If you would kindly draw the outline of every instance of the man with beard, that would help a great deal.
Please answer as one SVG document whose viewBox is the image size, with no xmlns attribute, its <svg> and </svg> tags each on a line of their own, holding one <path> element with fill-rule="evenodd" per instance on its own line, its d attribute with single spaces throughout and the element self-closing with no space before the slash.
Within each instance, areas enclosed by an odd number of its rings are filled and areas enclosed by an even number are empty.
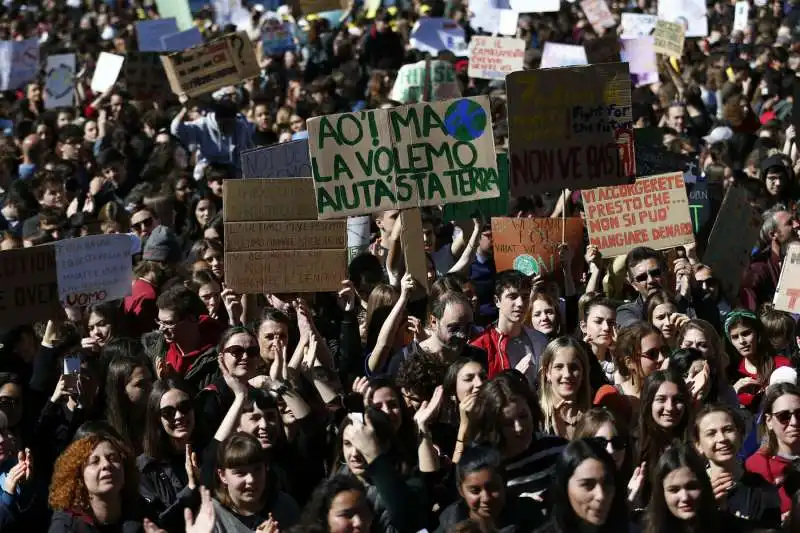
<svg viewBox="0 0 800 533">
<path fill-rule="evenodd" d="M 464 357 L 480 363 L 487 368 L 487 355 L 485 351 L 479 348 L 468 344 L 473 324 L 473 311 L 470 302 L 463 293 L 449 291 L 440 295 L 431 307 L 430 328 L 433 334 L 418 344 L 419 350 L 438 357 L 448 365 L 460 357 Z"/>
<path fill-rule="evenodd" d="M 740 290 L 741 305 L 755 312 L 763 303 L 772 301 L 780 275 L 782 262 L 790 243 L 797 241 L 800 227 L 797 217 L 784 206 L 779 204 L 764 213 L 764 220 L 760 233 L 761 249 L 746 269 Z"/>
<path fill-rule="evenodd" d="M 704 265 L 697 265 L 694 276 L 695 280 L 703 294 L 703 299 L 712 303 L 717 307 L 719 314 L 721 323 L 724 323 L 725 317 L 733 308 L 721 290 L 721 285 L 718 279 L 714 277 L 711 267 Z"/>
</svg>

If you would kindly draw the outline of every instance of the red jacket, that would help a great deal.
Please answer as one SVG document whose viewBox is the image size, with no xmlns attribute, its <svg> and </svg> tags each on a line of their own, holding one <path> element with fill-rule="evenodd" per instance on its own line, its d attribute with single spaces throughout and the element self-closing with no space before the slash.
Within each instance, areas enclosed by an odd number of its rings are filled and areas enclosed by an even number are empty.
<svg viewBox="0 0 800 533">
<path fill-rule="evenodd" d="M 779 487 L 779 494 L 781 502 L 781 512 L 784 513 L 791 510 L 792 503 L 783 486 L 783 475 L 786 468 L 791 464 L 791 460 L 777 455 L 770 455 L 767 450 L 759 450 L 747 459 L 745 463 L 746 470 L 760 475 L 771 484 Z"/>
<path fill-rule="evenodd" d="M 481 348 L 487 352 L 488 358 L 488 376 L 490 379 L 504 370 L 512 368 L 518 362 L 513 362 L 509 361 L 507 347 L 510 337 L 499 332 L 496 327 L 496 323 L 489 327 L 471 343 L 474 346 Z M 547 344 L 547 338 L 542 334 L 530 328 L 523 328 L 522 335 L 528 335 L 528 338 L 534 350 L 534 363 L 529 374 L 535 376 L 538 370 L 540 358 L 543 351 Z"/>
</svg>

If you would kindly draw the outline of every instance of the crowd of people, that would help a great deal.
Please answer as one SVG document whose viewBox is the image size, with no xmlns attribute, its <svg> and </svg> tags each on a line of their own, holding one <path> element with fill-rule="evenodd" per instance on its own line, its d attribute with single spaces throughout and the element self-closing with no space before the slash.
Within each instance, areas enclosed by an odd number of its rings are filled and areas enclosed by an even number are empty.
<svg viewBox="0 0 800 533">
<path fill-rule="evenodd" d="M 196 100 L 164 93 L 142 101 L 132 96 L 124 77 L 109 91 L 94 95 L 88 83 L 101 50 L 125 54 L 137 50 L 134 22 L 159 15 L 139 0 L 9 0 L 0 7 L 0 40 L 39 39 L 41 57 L 68 51 L 77 55 L 76 106 L 46 110 L 42 80 L 1 94 L 0 114 L 10 125 L 0 142 L 0 252 L 94 234 L 129 233 L 134 244 L 132 294 L 123 300 L 70 308 L 43 322 L 0 327 L 0 532 L 360 533 L 631 532 L 800 532 L 800 335 L 796 317 L 771 305 L 788 246 L 800 240 L 798 150 L 792 100 L 800 58 L 800 6 L 793 1 L 755 0 L 746 30 L 733 32 L 734 1 L 706 0 L 709 36 L 687 39 L 683 57 L 661 63 L 658 82 L 632 87 L 635 126 L 660 130 L 659 148 L 681 156 L 709 188 L 708 215 L 713 222 L 725 190 L 739 186 L 762 218 L 761 234 L 735 294 L 728 293 L 702 257 L 702 244 L 661 251 L 640 247 L 621 257 L 604 257 L 594 245 L 559 247 L 560 268 L 535 276 L 496 268 L 489 220 L 444 222 L 440 207 L 422 210 L 428 280 L 415 279 L 405 272 L 397 209 L 373 214 L 370 249 L 352 259 L 338 294 L 237 294 L 225 284 L 223 183 L 241 175 L 241 150 L 305 137 L 308 117 L 401 104 L 388 98 L 399 67 L 426 57 L 409 45 L 409 29 L 422 17 L 448 17 L 465 27 L 467 38 L 477 34 L 468 3 L 412 0 L 372 12 L 352 1 L 337 22 L 280 7 L 277 14 L 293 23 L 297 48 L 272 57 L 261 49 L 266 10 L 259 2 L 244 2 L 251 18 L 242 24 L 259 52 L 261 76 Z M 576 3 L 562 2 L 560 12 L 520 14 L 516 36 L 526 41 L 525 69 L 538 69 L 544 43 L 585 44 L 601 37 Z M 465 60 L 445 51 L 439 57 L 452 62 L 464 95 L 490 94 L 497 152 L 508 146 L 504 84 L 468 78 Z M 508 217 L 582 217 L 581 194 L 511 197 Z M 206 40 L 233 31 L 205 7 L 192 15 Z M 622 12 L 656 13 L 655 1 L 607 2 L 618 22 Z"/>
</svg>

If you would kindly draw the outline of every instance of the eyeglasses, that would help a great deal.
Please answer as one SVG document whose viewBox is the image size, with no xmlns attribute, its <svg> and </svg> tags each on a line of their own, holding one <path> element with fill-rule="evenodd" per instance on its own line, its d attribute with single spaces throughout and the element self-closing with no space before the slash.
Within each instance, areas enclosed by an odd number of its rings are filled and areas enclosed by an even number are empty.
<svg viewBox="0 0 800 533">
<path fill-rule="evenodd" d="M 614 451 L 620 451 L 626 449 L 628 445 L 627 440 L 620 436 L 615 436 L 609 439 L 599 436 L 591 437 L 591 439 L 606 449 L 610 445 Z"/>
<path fill-rule="evenodd" d="M 657 278 L 661 277 L 662 273 L 661 268 L 654 268 L 642 273 L 638 275 L 634 278 L 635 281 L 640 283 L 647 282 L 648 276 L 652 278 Z"/>
<path fill-rule="evenodd" d="M 800 423 L 800 409 L 796 409 L 794 410 L 784 410 L 771 413 L 771 416 L 775 417 L 781 425 L 786 425 L 790 422 L 793 416 Z"/>
<path fill-rule="evenodd" d="M 222 351 L 238 359 L 244 356 L 251 358 L 258 357 L 260 354 L 258 346 L 253 346 L 246 348 L 240 346 L 229 346 Z"/>
<path fill-rule="evenodd" d="M 171 420 L 175 418 L 176 414 L 179 412 L 184 415 L 190 414 L 193 410 L 193 406 L 191 400 L 184 400 L 173 406 L 169 406 L 161 407 L 159 411 L 161 417 L 167 420 Z"/>
<path fill-rule="evenodd" d="M 652 348 L 644 352 L 642 352 L 641 356 L 652 361 L 656 361 L 662 357 L 668 357 L 669 353 L 668 348 L 665 346 L 660 348 Z"/>
</svg>

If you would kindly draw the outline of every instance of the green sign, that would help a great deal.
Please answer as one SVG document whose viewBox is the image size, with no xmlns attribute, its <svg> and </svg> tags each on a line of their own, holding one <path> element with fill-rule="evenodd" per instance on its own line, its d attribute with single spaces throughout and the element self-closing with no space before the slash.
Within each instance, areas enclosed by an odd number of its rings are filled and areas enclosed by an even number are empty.
<svg viewBox="0 0 800 533">
<path fill-rule="evenodd" d="M 503 217 L 508 216 L 509 206 L 509 170 L 508 157 L 507 153 L 499 153 L 495 155 L 498 171 L 498 179 L 497 183 L 500 193 L 499 197 L 445 205 L 443 212 L 443 221 L 467 220 L 477 215 L 486 220 L 492 217 Z"/>
</svg>

